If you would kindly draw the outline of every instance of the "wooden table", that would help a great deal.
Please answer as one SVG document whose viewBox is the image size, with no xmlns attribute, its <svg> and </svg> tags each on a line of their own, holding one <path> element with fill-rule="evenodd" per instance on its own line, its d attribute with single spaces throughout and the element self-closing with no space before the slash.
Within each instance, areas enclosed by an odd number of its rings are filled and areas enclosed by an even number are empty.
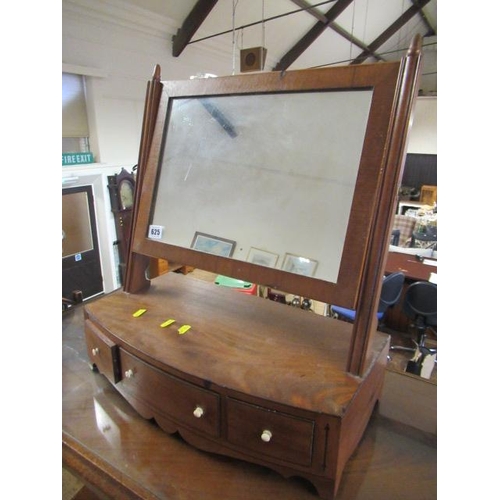
<svg viewBox="0 0 500 500">
<path fill-rule="evenodd" d="M 415 256 L 397 252 L 389 252 L 385 269 L 386 274 L 402 271 L 408 281 L 428 281 L 430 277 L 430 273 L 437 273 L 437 259 L 425 258 L 425 261 L 434 262 L 436 265 L 431 265 L 419 261 Z"/>
<path fill-rule="evenodd" d="M 91 372 L 84 339 L 82 306 L 78 305 L 63 314 L 62 375 L 62 428 L 63 466 L 81 478 L 87 485 L 111 498 L 134 499 L 206 500 L 279 498 L 285 500 L 319 500 L 316 492 L 307 482 L 296 478 L 285 478 L 270 470 L 256 465 L 199 451 L 175 435 L 168 435 L 154 423 L 142 418 L 113 387 L 102 374 Z M 354 456 L 347 463 L 336 500 L 352 500 L 394 498 L 403 495 L 406 500 L 433 498 L 436 486 L 436 456 L 435 443 L 430 443 L 399 425 L 375 415 L 370 422 L 366 433 Z"/>
</svg>

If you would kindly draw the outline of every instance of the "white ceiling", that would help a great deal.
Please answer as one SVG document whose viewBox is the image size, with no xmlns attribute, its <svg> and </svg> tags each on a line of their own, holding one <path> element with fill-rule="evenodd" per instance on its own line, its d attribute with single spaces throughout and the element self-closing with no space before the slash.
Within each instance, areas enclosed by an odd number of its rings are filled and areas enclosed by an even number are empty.
<svg viewBox="0 0 500 500">
<path fill-rule="evenodd" d="M 280 61 L 311 28 L 319 22 L 318 17 L 327 12 L 340 1 L 302 0 L 218 0 L 201 25 L 196 31 L 184 51 L 190 50 L 195 44 L 208 44 L 216 40 L 219 46 L 224 45 L 232 56 L 232 66 L 235 73 L 239 71 L 239 49 L 265 45 L 267 52 L 265 71 L 272 70 Z M 321 33 L 287 68 L 291 69 L 308 68 L 320 66 L 345 65 L 364 51 L 358 44 L 369 46 L 420 0 L 353 0 L 333 22 L 333 26 L 327 26 Z M 430 0 L 422 9 L 423 15 L 416 13 L 391 36 L 373 51 L 383 60 L 400 59 L 406 51 L 414 35 L 418 33 L 423 36 L 423 70 L 420 88 L 422 95 L 437 95 L 437 0 Z M 184 21 L 196 4 L 198 0 L 124 0 L 129 3 L 168 18 L 181 28 Z M 342 29 L 347 36 L 354 37 L 359 44 L 353 43 L 340 34 Z M 299 9 L 312 5 L 317 6 L 307 11 Z M 377 58 L 369 57 L 364 62 L 376 62 Z M 182 53 L 177 57 L 182 58 Z"/>
</svg>

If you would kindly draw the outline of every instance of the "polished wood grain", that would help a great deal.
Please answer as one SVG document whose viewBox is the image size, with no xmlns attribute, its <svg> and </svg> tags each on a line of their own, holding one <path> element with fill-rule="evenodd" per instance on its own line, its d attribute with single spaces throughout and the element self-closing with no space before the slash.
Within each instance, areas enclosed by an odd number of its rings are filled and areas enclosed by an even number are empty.
<svg viewBox="0 0 500 500">
<path fill-rule="evenodd" d="M 378 328 L 377 314 L 385 265 L 387 256 L 387 248 L 392 228 L 392 215 L 395 211 L 402 168 L 406 154 L 406 145 L 408 133 L 418 91 L 418 83 L 421 70 L 421 37 L 416 35 L 413 39 L 407 54 L 401 61 L 397 89 L 394 94 L 394 106 L 391 110 L 391 120 L 384 143 L 387 150 L 380 164 L 380 177 L 376 204 L 372 208 L 372 229 L 367 246 L 362 278 L 358 290 L 359 300 L 355 307 L 356 315 L 348 360 L 347 369 L 350 373 L 362 374 L 366 368 L 369 361 L 367 357 L 373 337 L 372 332 Z"/>
<path fill-rule="evenodd" d="M 116 383 L 121 379 L 119 354 L 117 345 L 108 339 L 109 338 L 94 325 L 89 323 L 85 331 L 87 347 L 87 354 L 92 363 L 99 367 L 100 372 L 106 375 L 112 382 Z"/>
<path fill-rule="evenodd" d="M 144 109 L 138 162 L 137 166 L 136 181 L 136 186 L 134 192 L 134 199 L 132 219 L 131 240 L 133 243 L 135 236 L 140 202 L 146 168 L 150 153 L 153 135 L 155 127 L 159 102 L 163 88 L 161 81 L 161 69 L 159 65 L 156 65 L 153 72 L 152 79 L 147 83 Z M 149 285 L 149 280 L 145 277 L 150 261 L 149 257 L 132 252 L 132 243 L 128 249 L 127 265 L 124 280 L 123 288 L 130 292 L 146 289 Z"/>
<path fill-rule="evenodd" d="M 322 498 L 332 499 L 338 489 L 345 464 L 359 442 L 381 392 L 389 345 L 389 336 L 379 332 L 375 333 L 369 368 L 364 377 L 356 377 L 344 371 L 352 325 L 258 297 L 244 294 L 181 274 L 171 273 L 155 278 L 147 293 L 131 295 L 119 290 L 84 307 L 86 336 L 90 361 L 115 384 L 116 388 L 140 415 L 147 419 L 154 419 L 165 432 L 179 432 L 184 439 L 198 448 L 271 467 L 286 477 L 297 475 L 308 479 L 314 484 Z M 190 330 L 181 336 L 177 331 L 180 325 L 190 325 Z M 165 328 L 161 326 L 168 318 L 176 322 Z M 134 317 L 139 308 L 146 311 L 142 316 Z M 115 362 L 112 355 L 117 349 L 119 354 Z M 118 378 L 108 377 L 118 371 Z M 100 355 L 93 356 L 97 346 Z M 263 437 L 267 431 L 269 439 Z"/>
<path fill-rule="evenodd" d="M 105 376 L 90 369 L 83 328 L 83 311 L 81 306 L 76 306 L 63 314 L 62 347 L 62 451 L 63 465 L 88 485 L 111 498 L 129 499 L 208 500 L 249 500 L 275 498 L 286 500 L 317 500 L 317 494 L 310 484 L 298 478 L 285 478 L 269 469 L 254 464 L 203 452 L 187 444 L 177 436 L 165 433 L 153 422 L 143 419 L 114 388 Z M 403 498 L 407 500 L 437 499 L 436 445 L 434 440 L 414 430 L 383 418 L 375 414 L 371 418 L 363 438 L 346 465 L 336 500 L 385 500 L 389 498 Z"/>
<path fill-rule="evenodd" d="M 121 380 L 120 391 L 133 405 L 151 409 L 151 414 L 142 415 L 149 419 L 156 415 L 165 415 L 178 424 L 203 433 L 216 437 L 220 436 L 220 399 L 217 394 L 192 384 L 187 384 L 178 378 L 170 376 L 159 370 L 149 365 L 122 349 L 119 354 L 123 373 L 132 372 L 133 376 Z M 203 412 L 202 418 L 194 416 L 194 410 L 199 407 Z"/>
<path fill-rule="evenodd" d="M 125 345 L 130 353 L 161 369 L 169 368 L 173 375 L 188 377 L 189 381 L 210 387 L 212 383 L 236 391 L 305 410 L 328 413 L 341 416 L 360 386 L 363 378 L 353 376 L 344 370 L 349 348 L 352 325 L 254 296 L 239 294 L 230 289 L 175 273 L 171 273 L 155 278 L 148 292 L 141 294 L 128 294 L 119 290 L 86 306 L 86 317 L 94 325 L 104 325 L 109 339 L 120 345 Z M 370 362 L 373 363 L 387 342 L 388 336 L 377 331 Z M 192 327 L 186 335 L 179 335 L 176 329 L 187 323 Z M 177 321 L 167 329 L 159 326 L 169 318 Z M 148 310 L 142 317 L 134 318 L 133 313 L 140 308 Z M 280 380 L 280 384 L 269 383 L 270 380 Z"/>
</svg>

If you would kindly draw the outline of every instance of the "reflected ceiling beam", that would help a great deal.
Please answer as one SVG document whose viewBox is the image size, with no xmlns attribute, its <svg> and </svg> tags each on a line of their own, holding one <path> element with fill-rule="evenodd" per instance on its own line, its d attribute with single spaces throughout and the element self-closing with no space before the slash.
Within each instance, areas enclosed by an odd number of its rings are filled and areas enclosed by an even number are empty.
<svg viewBox="0 0 500 500">
<path fill-rule="evenodd" d="M 210 99 L 206 98 L 200 98 L 199 100 L 204 107 L 208 112 L 219 124 L 227 133 L 231 138 L 235 138 L 238 135 L 234 127 L 230 121 Z"/>
<path fill-rule="evenodd" d="M 370 51 L 369 47 L 363 42 L 352 35 L 339 25 L 332 21 L 328 21 L 325 15 L 318 9 L 314 8 L 305 0 L 290 0 L 295 4 L 308 12 L 317 19 L 322 22 L 326 24 L 327 26 L 347 40 L 363 50 Z M 376 53 L 377 52 L 372 52 L 370 55 L 380 61 L 384 61 L 384 58 Z"/>
<path fill-rule="evenodd" d="M 326 22 L 318 21 L 281 59 L 273 69 L 275 71 L 283 71 L 289 68 L 300 56 L 328 27 L 328 23 L 332 22 L 337 17 L 351 4 L 353 0 L 338 0 L 334 6 L 325 13 Z"/>
<path fill-rule="evenodd" d="M 421 9 L 431 0 L 415 0 L 410 8 L 405 12 L 388 28 L 368 46 L 369 50 L 364 51 L 353 60 L 350 64 L 361 64 L 371 55 L 370 51 L 375 51 L 403 27 L 415 15 L 421 12 Z"/>
<path fill-rule="evenodd" d="M 181 54 L 203 22 L 216 4 L 217 4 L 218 0 L 198 0 L 184 21 L 181 27 L 173 37 L 173 41 L 172 56 L 177 57 Z"/>
</svg>

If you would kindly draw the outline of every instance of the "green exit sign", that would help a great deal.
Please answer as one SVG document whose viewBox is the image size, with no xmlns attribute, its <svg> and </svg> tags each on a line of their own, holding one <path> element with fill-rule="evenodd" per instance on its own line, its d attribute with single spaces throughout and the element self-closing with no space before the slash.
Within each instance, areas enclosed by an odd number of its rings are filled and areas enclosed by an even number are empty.
<svg viewBox="0 0 500 500">
<path fill-rule="evenodd" d="M 62 153 L 62 165 L 65 166 L 72 165 L 85 164 L 94 163 L 93 153 Z"/>
</svg>

